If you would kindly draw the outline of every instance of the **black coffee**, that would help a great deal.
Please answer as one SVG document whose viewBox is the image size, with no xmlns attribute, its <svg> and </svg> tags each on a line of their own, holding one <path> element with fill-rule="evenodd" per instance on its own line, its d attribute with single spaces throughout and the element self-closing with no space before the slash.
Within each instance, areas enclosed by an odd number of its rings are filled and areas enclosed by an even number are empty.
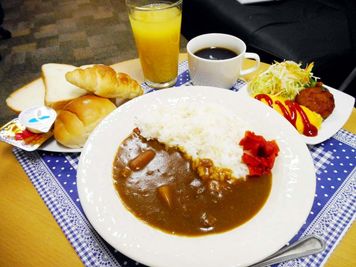
<svg viewBox="0 0 356 267">
<path fill-rule="evenodd" d="M 235 52 L 231 50 L 225 48 L 217 47 L 207 47 L 209 48 L 205 48 L 201 49 L 194 53 L 197 56 L 205 59 L 214 60 L 222 60 L 232 58 L 237 56 L 238 54 Z"/>
</svg>

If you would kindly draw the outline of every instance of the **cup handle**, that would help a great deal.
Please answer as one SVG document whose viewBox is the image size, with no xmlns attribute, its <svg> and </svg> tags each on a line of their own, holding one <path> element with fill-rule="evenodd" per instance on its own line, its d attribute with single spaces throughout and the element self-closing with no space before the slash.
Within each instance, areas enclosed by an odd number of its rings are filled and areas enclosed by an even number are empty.
<svg viewBox="0 0 356 267">
<path fill-rule="evenodd" d="M 250 68 L 243 70 L 241 70 L 240 75 L 243 76 L 251 73 L 255 71 L 259 68 L 260 62 L 260 58 L 258 54 L 254 53 L 246 52 L 245 54 L 245 58 L 252 59 L 254 59 L 256 62 L 254 66 Z"/>
</svg>

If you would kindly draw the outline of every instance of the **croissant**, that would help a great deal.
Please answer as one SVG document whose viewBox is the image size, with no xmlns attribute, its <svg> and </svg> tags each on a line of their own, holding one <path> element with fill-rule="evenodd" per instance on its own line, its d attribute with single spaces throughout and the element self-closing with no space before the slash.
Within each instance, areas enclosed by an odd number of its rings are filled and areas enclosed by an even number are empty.
<svg viewBox="0 0 356 267">
<path fill-rule="evenodd" d="M 131 99 L 135 97 L 143 94 L 143 90 L 141 86 L 133 79 L 127 74 L 123 73 L 116 73 L 116 71 L 110 67 L 105 65 L 94 65 L 84 69 L 78 68 L 72 71 L 67 72 L 65 76 L 67 81 L 77 86 L 95 94 L 102 97 L 110 98 L 114 98 Z"/>
</svg>

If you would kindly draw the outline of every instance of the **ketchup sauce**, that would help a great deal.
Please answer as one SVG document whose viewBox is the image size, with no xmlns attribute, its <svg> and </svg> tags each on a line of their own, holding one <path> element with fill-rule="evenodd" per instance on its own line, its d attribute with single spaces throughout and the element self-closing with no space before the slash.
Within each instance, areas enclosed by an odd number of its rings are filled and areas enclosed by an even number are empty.
<svg viewBox="0 0 356 267">
<path fill-rule="evenodd" d="M 282 101 L 276 100 L 274 103 L 275 104 L 280 108 L 284 117 L 295 127 L 296 127 L 296 122 L 298 114 L 299 113 L 302 122 L 304 127 L 303 132 L 304 136 L 316 136 L 318 133 L 318 129 L 312 124 L 304 111 L 299 104 L 291 100 L 285 100 L 283 105 Z M 273 99 L 266 94 L 259 94 L 254 97 L 258 100 L 265 100 L 269 106 L 273 108 Z M 286 107 L 287 105 L 288 109 Z"/>
</svg>

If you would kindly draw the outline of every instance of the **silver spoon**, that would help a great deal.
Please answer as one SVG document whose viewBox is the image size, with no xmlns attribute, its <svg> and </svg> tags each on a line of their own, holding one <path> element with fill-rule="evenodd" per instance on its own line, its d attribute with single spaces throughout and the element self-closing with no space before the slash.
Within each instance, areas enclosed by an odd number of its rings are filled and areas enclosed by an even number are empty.
<svg viewBox="0 0 356 267">
<path fill-rule="evenodd" d="M 318 237 L 313 235 L 309 235 L 302 238 L 296 242 L 280 250 L 274 254 L 249 267 L 260 267 L 267 266 L 278 263 L 290 260 L 307 256 L 318 253 L 324 250 L 326 245 L 324 241 Z"/>
</svg>

